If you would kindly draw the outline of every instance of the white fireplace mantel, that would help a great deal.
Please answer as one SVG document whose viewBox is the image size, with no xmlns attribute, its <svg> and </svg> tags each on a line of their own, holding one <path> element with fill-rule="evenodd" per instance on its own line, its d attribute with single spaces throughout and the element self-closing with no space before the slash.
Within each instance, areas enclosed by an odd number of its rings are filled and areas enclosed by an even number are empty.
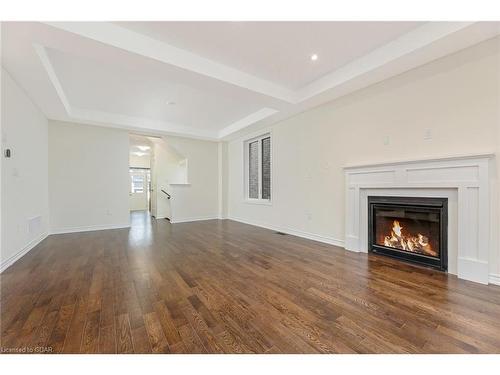
<svg viewBox="0 0 500 375">
<path fill-rule="evenodd" d="M 456 230 L 448 230 L 449 242 L 456 244 L 456 251 L 447 253 L 456 258 L 448 260 L 456 266 L 456 273 L 459 278 L 487 284 L 489 276 L 490 242 L 490 162 L 495 154 L 482 154 L 478 155 L 457 156 L 435 159 L 403 161 L 345 167 L 346 187 L 346 220 L 345 249 L 360 252 L 368 252 L 367 230 L 368 224 L 368 195 L 379 195 L 456 197 Z"/>
</svg>

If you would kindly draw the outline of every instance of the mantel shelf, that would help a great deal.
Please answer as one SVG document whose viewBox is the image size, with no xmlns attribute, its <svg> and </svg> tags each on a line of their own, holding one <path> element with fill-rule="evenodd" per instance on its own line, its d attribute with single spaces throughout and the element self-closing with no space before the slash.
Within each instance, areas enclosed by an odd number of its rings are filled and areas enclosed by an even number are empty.
<svg viewBox="0 0 500 375">
<path fill-rule="evenodd" d="M 486 158 L 490 159 L 495 157 L 495 153 L 492 152 L 490 153 L 470 154 L 456 155 L 440 157 L 436 157 L 420 159 L 400 160 L 380 162 L 374 163 L 369 163 L 343 166 L 343 169 L 347 170 L 352 169 L 372 167 L 379 167 L 395 165 L 406 164 L 412 164 L 426 162 L 431 162 L 450 161 L 454 160 L 477 159 L 482 159 Z"/>
</svg>

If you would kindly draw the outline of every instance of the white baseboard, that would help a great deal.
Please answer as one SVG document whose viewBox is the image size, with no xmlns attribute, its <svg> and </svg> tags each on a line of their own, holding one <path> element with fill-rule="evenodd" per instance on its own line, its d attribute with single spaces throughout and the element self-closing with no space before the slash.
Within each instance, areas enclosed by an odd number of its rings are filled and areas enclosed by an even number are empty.
<svg viewBox="0 0 500 375">
<path fill-rule="evenodd" d="M 27 245 L 18 252 L 9 258 L 4 261 L 0 264 L 0 273 L 2 273 L 8 268 L 12 265 L 18 260 L 26 254 L 46 238 L 47 238 L 49 234 L 47 233 L 43 233 L 42 235 L 28 243 Z"/>
<path fill-rule="evenodd" d="M 152 216 L 153 218 L 157 220 L 168 219 L 166 216 Z"/>
<path fill-rule="evenodd" d="M 82 232 L 93 231 L 105 230 L 116 229 L 130 228 L 130 223 L 125 224 L 103 225 L 84 226 L 80 227 L 61 228 L 57 228 L 51 229 L 50 234 L 62 234 Z"/>
<path fill-rule="evenodd" d="M 219 217 L 217 216 L 206 216 L 204 217 L 192 217 L 176 219 L 171 218 L 170 222 L 173 224 L 179 223 L 192 222 L 196 221 L 215 220 L 219 220 Z"/>
<path fill-rule="evenodd" d="M 489 269 L 488 262 L 476 259 L 458 257 L 457 268 L 457 275 L 459 278 L 483 284 L 489 284 Z"/>
<path fill-rule="evenodd" d="M 490 284 L 499 285 L 500 287 L 500 274 L 490 274 L 489 277 L 489 282 Z"/>
<path fill-rule="evenodd" d="M 253 221 L 231 216 L 229 216 L 228 219 L 251 225 L 260 227 L 275 231 L 277 231 L 304 238 L 344 248 L 344 240 L 336 239 L 332 237 L 306 232 L 299 230 L 285 227 L 281 227 L 264 223 Z"/>
</svg>

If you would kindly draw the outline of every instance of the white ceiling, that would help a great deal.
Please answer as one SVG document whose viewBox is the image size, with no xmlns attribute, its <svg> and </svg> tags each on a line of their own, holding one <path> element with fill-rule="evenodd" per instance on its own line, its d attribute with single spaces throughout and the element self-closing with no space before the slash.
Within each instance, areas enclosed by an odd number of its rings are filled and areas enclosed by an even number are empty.
<svg viewBox="0 0 500 375">
<path fill-rule="evenodd" d="M 423 22 L 120 22 L 119 25 L 180 48 L 262 78 L 291 89 L 297 89 L 334 70 L 415 28 Z M 317 54 L 319 58 L 313 63 L 310 59 L 311 54 Z"/>
<path fill-rule="evenodd" d="M 24 89 L 48 118 L 124 128 L 146 134 L 171 134 L 215 140 L 233 137 L 252 128 L 265 126 L 322 103 L 405 71 L 499 34 L 499 23 L 409 22 L 124 22 L 118 23 L 96 22 L 58 23 L 2 22 L 2 65 Z M 310 55 L 318 53 L 318 61 L 311 61 Z"/>
<path fill-rule="evenodd" d="M 217 81 L 210 80 L 206 78 L 172 66 L 138 56 L 125 56 L 118 54 L 103 61 L 70 54 L 48 48 L 47 54 L 59 79 L 63 84 L 68 101 L 78 108 L 96 110 L 180 124 L 190 127 L 200 127 L 215 131 L 259 109 L 266 104 L 260 97 L 245 90 L 233 90 L 231 86 Z"/>
<path fill-rule="evenodd" d="M 151 156 L 152 141 L 147 137 L 134 134 L 129 134 L 129 151 L 131 155 L 140 156 L 136 153 L 144 154 L 142 156 Z"/>
</svg>

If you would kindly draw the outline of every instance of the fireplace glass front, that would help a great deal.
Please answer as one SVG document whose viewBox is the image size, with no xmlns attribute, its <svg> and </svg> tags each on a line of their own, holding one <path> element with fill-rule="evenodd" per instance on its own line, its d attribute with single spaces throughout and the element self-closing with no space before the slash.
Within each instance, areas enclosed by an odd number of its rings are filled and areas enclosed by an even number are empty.
<svg viewBox="0 0 500 375">
<path fill-rule="evenodd" d="M 443 270 L 447 270 L 447 198 L 395 197 L 376 197 L 372 196 L 368 198 L 369 204 L 369 251 L 437 268 Z"/>
</svg>

